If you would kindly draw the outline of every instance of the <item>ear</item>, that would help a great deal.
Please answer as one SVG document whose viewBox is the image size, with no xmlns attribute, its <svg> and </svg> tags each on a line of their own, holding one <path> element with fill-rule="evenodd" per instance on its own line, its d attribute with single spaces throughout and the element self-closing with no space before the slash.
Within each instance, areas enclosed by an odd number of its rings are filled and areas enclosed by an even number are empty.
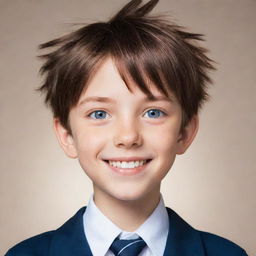
<svg viewBox="0 0 256 256">
<path fill-rule="evenodd" d="M 185 152 L 193 141 L 197 133 L 199 125 L 199 120 L 198 115 L 194 115 L 191 120 L 187 125 L 185 128 L 183 128 L 180 134 L 178 141 L 178 146 L 176 154 L 180 155 L 184 153 L 186 153 Z"/>
<path fill-rule="evenodd" d="M 77 158 L 77 152 L 75 144 L 72 136 L 68 130 L 62 126 L 59 119 L 58 118 L 54 118 L 53 121 L 53 125 L 56 136 L 61 147 L 64 151 L 68 157 L 73 158 Z"/>
</svg>

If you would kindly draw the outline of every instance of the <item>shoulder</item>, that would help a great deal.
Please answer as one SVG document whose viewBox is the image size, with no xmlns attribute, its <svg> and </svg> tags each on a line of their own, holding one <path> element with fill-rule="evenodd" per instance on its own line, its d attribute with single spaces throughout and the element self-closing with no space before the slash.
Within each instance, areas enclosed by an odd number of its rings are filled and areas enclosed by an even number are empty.
<svg viewBox="0 0 256 256">
<path fill-rule="evenodd" d="M 55 231 L 50 231 L 35 236 L 25 240 L 19 243 L 13 247 L 7 252 L 5 256 L 30 256 L 34 255 L 43 256 L 48 255 L 48 253 L 52 237 Z"/>
<path fill-rule="evenodd" d="M 57 251 L 62 250 L 73 247 L 73 242 L 80 241 L 83 234 L 83 230 L 82 217 L 86 207 L 83 207 L 72 217 L 63 224 L 62 226 L 55 230 L 50 231 L 34 236 L 19 243 L 10 249 L 5 255 L 6 256 L 41 256 L 56 255 L 60 254 L 52 253 L 57 247 Z M 73 237 L 73 239 L 69 238 Z"/>
<path fill-rule="evenodd" d="M 176 244 L 178 252 L 182 251 L 184 255 L 203 256 L 207 255 L 208 256 L 247 256 L 246 252 L 239 246 L 233 242 L 227 239 L 217 235 L 207 232 L 196 229 L 189 224 L 179 216 L 176 212 L 171 209 L 167 207 L 169 218 L 169 233 L 168 240 L 170 244 Z M 177 253 L 175 254 L 179 255 L 182 253 Z M 184 248 L 186 249 L 179 249 Z"/>
<path fill-rule="evenodd" d="M 207 252 L 207 256 L 222 256 L 226 255 L 239 256 L 245 256 L 247 255 L 244 249 L 243 250 L 240 246 L 229 240 L 220 236 L 207 232 L 202 231 L 198 231 L 201 237 L 205 251 Z"/>
</svg>

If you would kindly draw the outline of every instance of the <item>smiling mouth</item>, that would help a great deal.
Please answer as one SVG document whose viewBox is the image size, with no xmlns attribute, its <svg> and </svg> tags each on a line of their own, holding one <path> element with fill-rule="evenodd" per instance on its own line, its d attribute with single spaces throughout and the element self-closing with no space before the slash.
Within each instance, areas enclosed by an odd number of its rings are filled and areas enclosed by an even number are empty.
<svg viewBox="0 0 256 256">
<path fill-rule="evenodd" d="M 146 160 L 129 161 L 117 161 L 103 160 L 106 162 L 111 166 L 116 168 L 127 169 L 132 169 L 140 167 L 146 164 L 152 160 L 153 159 L 148 159 Z"/>
<path fill-rule="evenodd" d="M 146 170 L 149 163 L 153 159 L 148 159 L 146 160 L 125 161 L 120 161 L 104 160 L 104 161 L 110 169 L 111 170 L 115 173 L 122 176 L 133 176 L 144 172 L 144 170 Z"/>
</svg>

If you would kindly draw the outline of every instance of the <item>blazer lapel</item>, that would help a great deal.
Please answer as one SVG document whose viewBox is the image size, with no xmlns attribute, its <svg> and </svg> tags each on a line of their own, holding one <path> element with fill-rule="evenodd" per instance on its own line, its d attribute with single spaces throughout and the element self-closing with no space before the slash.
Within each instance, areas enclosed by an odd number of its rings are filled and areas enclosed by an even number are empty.
<svg viewBox="0 0 256 256">
<path fill-rule="evenodd" d="M 174 211 L 169 208 L 166 208 L 169 216 L 169 230 L 164 256 L 205 256 L 202 242 L 199 231 L 198 231 L 193 228 L 176 214 Z"/>
<path fill-rule="evenodd" d="M 83 225 L 83 214 L 86 208 L 87 207 L 83 207 L 70 219 L 58 229 L 56 231 L 53 238 L 50 249 L 49 255 L 52 256 L 89 256 L 93 256 L 85 236 Z"/>
</svg>

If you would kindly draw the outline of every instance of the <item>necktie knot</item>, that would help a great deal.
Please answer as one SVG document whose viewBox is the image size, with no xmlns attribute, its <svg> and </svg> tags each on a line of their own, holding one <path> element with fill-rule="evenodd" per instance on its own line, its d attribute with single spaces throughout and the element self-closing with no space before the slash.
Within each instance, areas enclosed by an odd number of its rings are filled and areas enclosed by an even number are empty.
<svg viewBox="0 0 256 256">
<path fill-rule="evenodd" d="M 141 238 L 140 237 L 136 239 L 127 240 L 121 239 L 116 238 L 110 247 L 110 249 L 114 254 L 116 256 L 137 256 L 143 249 L 146 245 L 145 241 Z"/>
</svg>

